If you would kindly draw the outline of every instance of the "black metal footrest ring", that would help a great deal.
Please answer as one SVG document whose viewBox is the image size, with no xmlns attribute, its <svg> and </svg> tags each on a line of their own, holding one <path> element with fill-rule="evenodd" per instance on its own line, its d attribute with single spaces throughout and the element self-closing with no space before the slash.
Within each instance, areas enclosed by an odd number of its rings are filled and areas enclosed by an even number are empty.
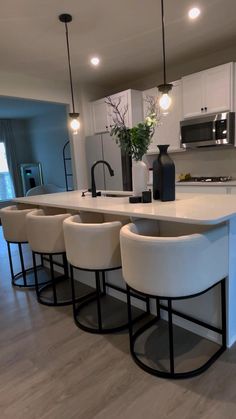
<svg viewBox="0 0 236 419">
<path fill-rule="evenodd" d="M 35 279 L 32 283 L 27 283 L 29 282 L 27 278 L 31 273 L 33 277 L 34 275 L 34 269 L 35 268 L 31 267 L 26 269 L 25 270 L 24 272 L 22 271 L 15 274 L 14 274 L 11 282 L 14 287 L 22 288 L 27 289 L 34 289 L 36 285 L 35 284 Z M 44 282 L 39 282 L 39 285 L 45 285 L 49 282 L 47 281 L 42 281 Z M 43 265 L 41 265 L 37 266 L 38 271 L 39 270 L 44 268 Z M 25 284 L 24 281 L 24 274 L 25 272 Z M 21 283 L 17 282 L 19 281 L 23 282 Z"/>
<path fill-rule="evenodd" d="M 53 283 L 51 279 L 48 283 L 41 287 L 41 285 L 37 291 L 37 299 L 40 304 L 48 306 L 63 306 L 72 305 L 73 301 L 72 296 L 68 299 L 63 300 L 61 299 L 56 299 L 56 302 L 53 293 Z M 66 275 L 61 275 L 55 278 L 54 277 L 54 281 L 55 285 L 63 281 L 68 281 L 70 287 L 70 279 L 66 277 L 64 276 Z M 42 296 L 43 292 L 48 289 L 51 289 L 51 297 L 44 297 Z M 75 300 L 79 302 L 79 298 Z"/>
<path fill-rule="evenodd" d="M 86 307 L 91 303 L 92 303 L 97 300 L 96 290 L 91 298 L 87 298 L 84 302 L 80 303 L 78 307 L 74 310 L 74 320 L 76 325 L 82 330 L 90 333 L 99 334 L 108 334 L 122 331 L 128 329 L 129 326 L 128 321 L 121 325 L 107 328 L 103 326 L 99 328 L 98 324 L 95 325 L 90 327 L 84 324 L 83 323 L 80 319 L 80 314 L 84 307 Z M 149 314 L 145 312 L 143 313 L 133 319 L 133 324 L 134 324 L 149 315 Z M 101 293 L 100 298 L 107 296 L 105 295 L 107 294 Z"/>
</svg>

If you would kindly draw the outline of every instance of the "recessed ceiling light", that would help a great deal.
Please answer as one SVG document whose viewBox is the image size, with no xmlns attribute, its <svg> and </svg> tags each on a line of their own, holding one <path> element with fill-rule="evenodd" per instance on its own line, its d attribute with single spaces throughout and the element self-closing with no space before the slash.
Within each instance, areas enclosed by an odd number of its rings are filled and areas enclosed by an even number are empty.
<svg viewBox="0 0 236 419">
<path fill-rule="evenodd" d="M 97 57 L 93 57 L 93 59 L 92 57 L 90 61 L 93 66 L 98 66 L 100 62 L 100 59 Z"/>
<path fill-rule="evenodd" d="M 198 16 L 199 18 L 199 16 L 201 12 L 199 8 L 195 7 L 191 9 L 190 9 L 188 13 L 189 18 L 192 19 L 196 19 Z"/>
</svg>

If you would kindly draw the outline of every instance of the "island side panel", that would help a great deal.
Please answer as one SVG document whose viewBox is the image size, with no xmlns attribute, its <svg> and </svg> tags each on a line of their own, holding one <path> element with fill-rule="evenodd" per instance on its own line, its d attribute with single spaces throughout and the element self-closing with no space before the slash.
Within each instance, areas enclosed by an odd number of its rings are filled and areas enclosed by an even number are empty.
<svg viewBox="0 0 236 419">
<path fill-rule="evenodd" d="M 236 342 L 236 217 L 230 219 L 228 223 L 229 227 L 229 275 L 227 281 L 227 346 L 230 347 Z"/>
</svg>

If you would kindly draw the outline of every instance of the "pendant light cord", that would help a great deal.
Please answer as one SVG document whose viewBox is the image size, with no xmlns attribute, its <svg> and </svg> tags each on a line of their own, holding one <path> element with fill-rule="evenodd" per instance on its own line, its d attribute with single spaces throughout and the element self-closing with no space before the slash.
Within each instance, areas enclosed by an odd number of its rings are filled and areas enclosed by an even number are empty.
<svg viewBox="0 0 236 419">
<path fill-rule="evenodd" d="M 74 98 L 73 86 L 72 77 L 71 65 L 70 50 L 69 42 L 68 31 L 68 27 L 66 22 L 65 21 L 66 38 L 67 49 L 68 61 L 69 72 L 70 84 L 71 93 L 72 105 L 73 113 L 75 113 Z"/>
<path fill-rule="evenodd" d="M 164 18 L 164 7 L 163 0 L 161 0 L 161 7 L 162 25 L 162 40 L 163 58 L 163 68 L 164 84 L 166 84 L 166 62 L 165 45 L 165 35 Z"/>
</svg>

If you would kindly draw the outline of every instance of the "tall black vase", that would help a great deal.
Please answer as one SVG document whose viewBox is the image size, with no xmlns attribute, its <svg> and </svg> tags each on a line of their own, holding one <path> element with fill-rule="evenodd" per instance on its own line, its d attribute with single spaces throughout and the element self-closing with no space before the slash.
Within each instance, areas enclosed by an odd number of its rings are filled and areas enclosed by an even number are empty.
<svg viewBox="0 0 236 419">
<path fill-rule="evenodd" d="M 169 145 L 160 145 L 158 146 L 160 153 L 156 159 L 153 164 L 153 200 L 170 201 L 175 201 L 175 166 L 173 161 L 170 157 L 167 152 Z"/>
</svg>

